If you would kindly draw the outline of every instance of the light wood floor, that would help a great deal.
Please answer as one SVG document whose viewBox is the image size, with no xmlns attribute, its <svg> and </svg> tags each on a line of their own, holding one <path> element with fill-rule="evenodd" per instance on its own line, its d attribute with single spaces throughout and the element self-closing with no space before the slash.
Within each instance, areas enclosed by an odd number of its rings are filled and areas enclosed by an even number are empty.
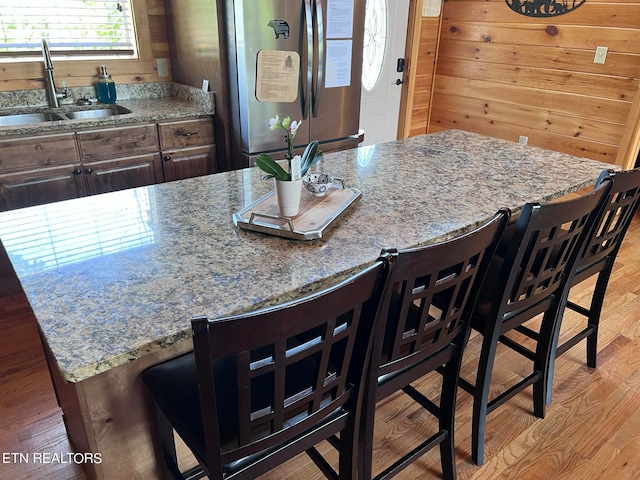
<svg viewBox="0 0 640 480">
<path fill-rule="evenodd" d="M 463 480 L 525 479 L 617 480 L 640 479 L 640 260 L 640 215 L 637 215 L 620 252 L 608 290 L 601 323 L 598 369 L 589 369 L 584 364 L 584 348 L 580 344 L 557 360 L 553 401 L 544 420 L 531 415 L 531 391 L 523 392 L 488 417 L 485 465 L 479 468 L 470 461 L 471 397 L 461 390 L 458 397 L 456 435 L 458 479 Z M 80 468 L 73 464 L 40 464 L 14 462 L 11 453 L 60 453 L 71 452 L 44 360 L 33 317 L 23 296 L 18 295 L 0 300 L 0 455 L 0 480 L 37 479 L 64 480 L 85 478 Z M 375 468 L 381 468 L 393 455 L 423 436 L 430 422 L 424 413 L 401 395 L 394 395 L 380 404 L 377 413 Z M 300 456 L 261 478 L 272 480 L 314 480 L 323 478 L 305 456 Z M 441 478 L 437 448 L 397 477 L 401 480 Z M 507 351 L 499 351 L 493 386 L 494 392 L 503 389 L 510 373 L 524 372 L 522 360 Z M 472 373 L 480 337 L 473 337 L 465 354 L 465 372 Z M 584 297 L 592 285 L 582 285 L 573 292 L 573 298 Z M 568 313 L 563 328 L 572 328 L 578 317 Z M 420 382 L 419 387 L 427 392 L 435 378 L 428 377 Z"/>
</svg>

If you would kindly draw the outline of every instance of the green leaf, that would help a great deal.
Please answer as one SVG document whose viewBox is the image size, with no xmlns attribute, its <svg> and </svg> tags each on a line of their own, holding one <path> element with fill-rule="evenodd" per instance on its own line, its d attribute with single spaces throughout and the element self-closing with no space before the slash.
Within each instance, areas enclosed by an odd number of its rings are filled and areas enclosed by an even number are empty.
<svg viewBox="0 0 640 480">
<path fill-rule="evenodd" d="M 290 180 L 289 174 L 274 160 L 268 155 L 264 154 L 260 154 L 256 159 L 255 162 L 258 167 L 269 175 L 279 180 Z"/>
<path fill-rule="evenodd" d="M 322 152 L 318 150 L 319 142 L 316 140 L 307 145 L 302 155 L 301 164 L 301 175 L 305 175 L 308 170 L 319 161 L 322 155 Z"/>
</svg>

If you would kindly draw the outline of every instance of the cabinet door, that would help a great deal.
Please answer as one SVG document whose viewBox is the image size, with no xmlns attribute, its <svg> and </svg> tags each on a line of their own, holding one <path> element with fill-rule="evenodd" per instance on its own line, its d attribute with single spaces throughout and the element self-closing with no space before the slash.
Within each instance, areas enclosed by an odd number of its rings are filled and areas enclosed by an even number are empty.
<svg viewBox="0 0 640 480">
<path fill-rule="evenodd" d="M 89 194 L 96 194 L 136 187 L 150 185 L 162 182 L 162 167 L 160 157 L 158 153 L 152 154 L 135 156 L 116 160 L 83 163 L 83 172 L 88 186 Z"/>
<path fill-rule="evenodd" d="M 79 197 L 85 195 L 85 185 L 81 173 L 80 164 L 0 175 L 0 210 L 6 210 L 36 205 Z"/>
<path fill-rule="evenodd" d="M 211 146 L 191 148 L 174 151 L 163 152 L 162 156 L 163 160 L 163 168 L 165 181 L 181 180 L 187 178 L 215 173 L 216 157 L 216 151 L 215 146 Z"/>
</svg>

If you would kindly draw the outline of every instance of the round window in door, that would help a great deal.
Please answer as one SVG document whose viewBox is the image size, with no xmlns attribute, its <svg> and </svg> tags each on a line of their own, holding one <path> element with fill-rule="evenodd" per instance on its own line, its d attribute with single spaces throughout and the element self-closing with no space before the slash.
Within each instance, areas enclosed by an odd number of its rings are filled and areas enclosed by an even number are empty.
<svg viewBox="0 0 640 480">
<path fill-rule="evenodd" d="M 363 57 L 362 78 L 362 86 L 365 91 L 372 91 L 380 79 L 382 72 L 383 61 L 387 42 L 387 0 L 367 0 L 366 6 Z"/>
</svg>

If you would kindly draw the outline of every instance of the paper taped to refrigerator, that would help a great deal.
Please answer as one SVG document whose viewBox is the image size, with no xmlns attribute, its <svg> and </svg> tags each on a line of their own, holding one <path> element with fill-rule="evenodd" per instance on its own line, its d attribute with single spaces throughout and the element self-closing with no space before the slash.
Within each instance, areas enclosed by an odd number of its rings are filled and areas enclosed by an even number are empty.
<svg viewBox="0 0 640 480">
<path fill-rule="evenodd" d="M 344 87 L 349 86 L 351 82 L 352 40 L 326 40 L 326 65 L 325 88 Z"/>
<path fill-rule="evenodd" d="M 260 50 L 257 55 L 256 84 L 256 97 L 259 102 L 292 102 L 296 101 L 298 94 L 300 59 L 299 53 L 294 51 L 274 50 Z"/>
<path fill-rule="evenodd" d="M 354 0 L 333 0 L 327 3 L 327 38 L 352 38 L 353 34 L 353 26 L 354 4 Z"/>
</svg>

